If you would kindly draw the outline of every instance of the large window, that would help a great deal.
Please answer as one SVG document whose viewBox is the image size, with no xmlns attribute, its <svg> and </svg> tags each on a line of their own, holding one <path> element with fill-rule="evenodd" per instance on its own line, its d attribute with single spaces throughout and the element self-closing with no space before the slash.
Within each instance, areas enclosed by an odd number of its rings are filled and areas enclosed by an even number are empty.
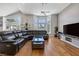
<svg viewBox="0 0 79 59">
<path fill-rule="evenodd" d="M 51 16 L 38 16 L 36 17 L 35 17 L 33 22 L 34 26 L 34 29 L 37 30 L 46 30 L 49 35 L 51 32 Z"/>
<path fill-rule="evenodd" d="M 46 30 L 47 24 L 47 17 L 45 16 L 38 16 L 37 21 L 38 25 L 38 29 L 42 30 Z"/>
</svg>

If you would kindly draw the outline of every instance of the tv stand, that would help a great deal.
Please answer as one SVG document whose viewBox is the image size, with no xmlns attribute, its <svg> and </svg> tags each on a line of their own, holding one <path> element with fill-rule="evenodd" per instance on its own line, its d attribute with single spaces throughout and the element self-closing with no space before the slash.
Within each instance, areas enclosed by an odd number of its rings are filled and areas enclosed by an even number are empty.
<svg viewBox="0 0 79 59">
<path fill-rule="evenodd" d="M 61 35 L 63 34 L 59 35 L 62 37 L 60 39 L 65 42 L 70 44 L 78 48 L 79 48 L 79 37 L 77 37 L 69 35 L 63 35 L 65 34 Z"/>
</svg>

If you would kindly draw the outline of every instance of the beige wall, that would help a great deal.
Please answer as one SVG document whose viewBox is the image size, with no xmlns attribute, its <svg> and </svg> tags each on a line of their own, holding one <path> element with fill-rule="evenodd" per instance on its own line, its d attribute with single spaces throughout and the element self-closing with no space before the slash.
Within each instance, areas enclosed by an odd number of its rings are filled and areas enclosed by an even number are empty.
<svg viewBox="0 0 79 59">
<path fill-rule="evenodd" d="M 2 26 L 0 26 L 0 31 L 2 31 L 3 27 L 3 17 L 0 17 L 0 24 L 2 24 Z"/>
<path fill-rule="evenodd" d="M 33 24 L 33 15 L 27 14 L 22 14 L 21 17 L 21 24 L 24 24 L 25 26 L 25 23 L 28 23 L 28 28 L 29 30 L 34 29 Z"/>
<path fill-rule="evenodd" d="M 52 16 L 51 14 L 51 34 L 54 35 L 55 33 L 55 28 L 57 25 L 57 14 L 53 14 Z"/>
<path fill-rule="evenodd" d="M 74 23 L 79 23 L 79 3 L 73 3 L 70 5 L 61 12 L 58 17 L 58 23 L 59 31 L 62 32 L 63 32 L 63 25 Z"/>
</svg>

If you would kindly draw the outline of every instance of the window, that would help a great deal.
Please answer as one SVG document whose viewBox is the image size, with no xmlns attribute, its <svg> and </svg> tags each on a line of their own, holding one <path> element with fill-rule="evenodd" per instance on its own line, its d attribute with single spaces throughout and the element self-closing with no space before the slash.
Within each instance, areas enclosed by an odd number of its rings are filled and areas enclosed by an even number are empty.
<svg viewBox="0 0 79 59">
<path fill-rule="evenodd" d="M 47 24 L 47 17 L 45 16 L 38 16 L 37 21 L 38 25 L 38 29 L 42 30 L 46 30 Z"/>
<path fill-rule="evenodd" d="M 46 30 L 49 35 L 51 32 L 51 16 L 38 16 L 36 17 L 35 17 L 33 21 L 35 31 L 36 30 Z"/>
</svg>

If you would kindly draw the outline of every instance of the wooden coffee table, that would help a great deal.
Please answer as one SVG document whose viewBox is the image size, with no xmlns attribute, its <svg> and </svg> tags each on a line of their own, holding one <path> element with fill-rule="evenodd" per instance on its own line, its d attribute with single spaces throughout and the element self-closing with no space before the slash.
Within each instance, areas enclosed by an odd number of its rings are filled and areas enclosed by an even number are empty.
<svg viewBox="0 0 79 59">
<path fill-rule="evenodd" d="M 40 48 L 44 48 L 44 40 L 42 36 L 40 38 L 39 36 L 37 37 L 34 36 L 32 42 L 32 49 Z"/>
</svg>

